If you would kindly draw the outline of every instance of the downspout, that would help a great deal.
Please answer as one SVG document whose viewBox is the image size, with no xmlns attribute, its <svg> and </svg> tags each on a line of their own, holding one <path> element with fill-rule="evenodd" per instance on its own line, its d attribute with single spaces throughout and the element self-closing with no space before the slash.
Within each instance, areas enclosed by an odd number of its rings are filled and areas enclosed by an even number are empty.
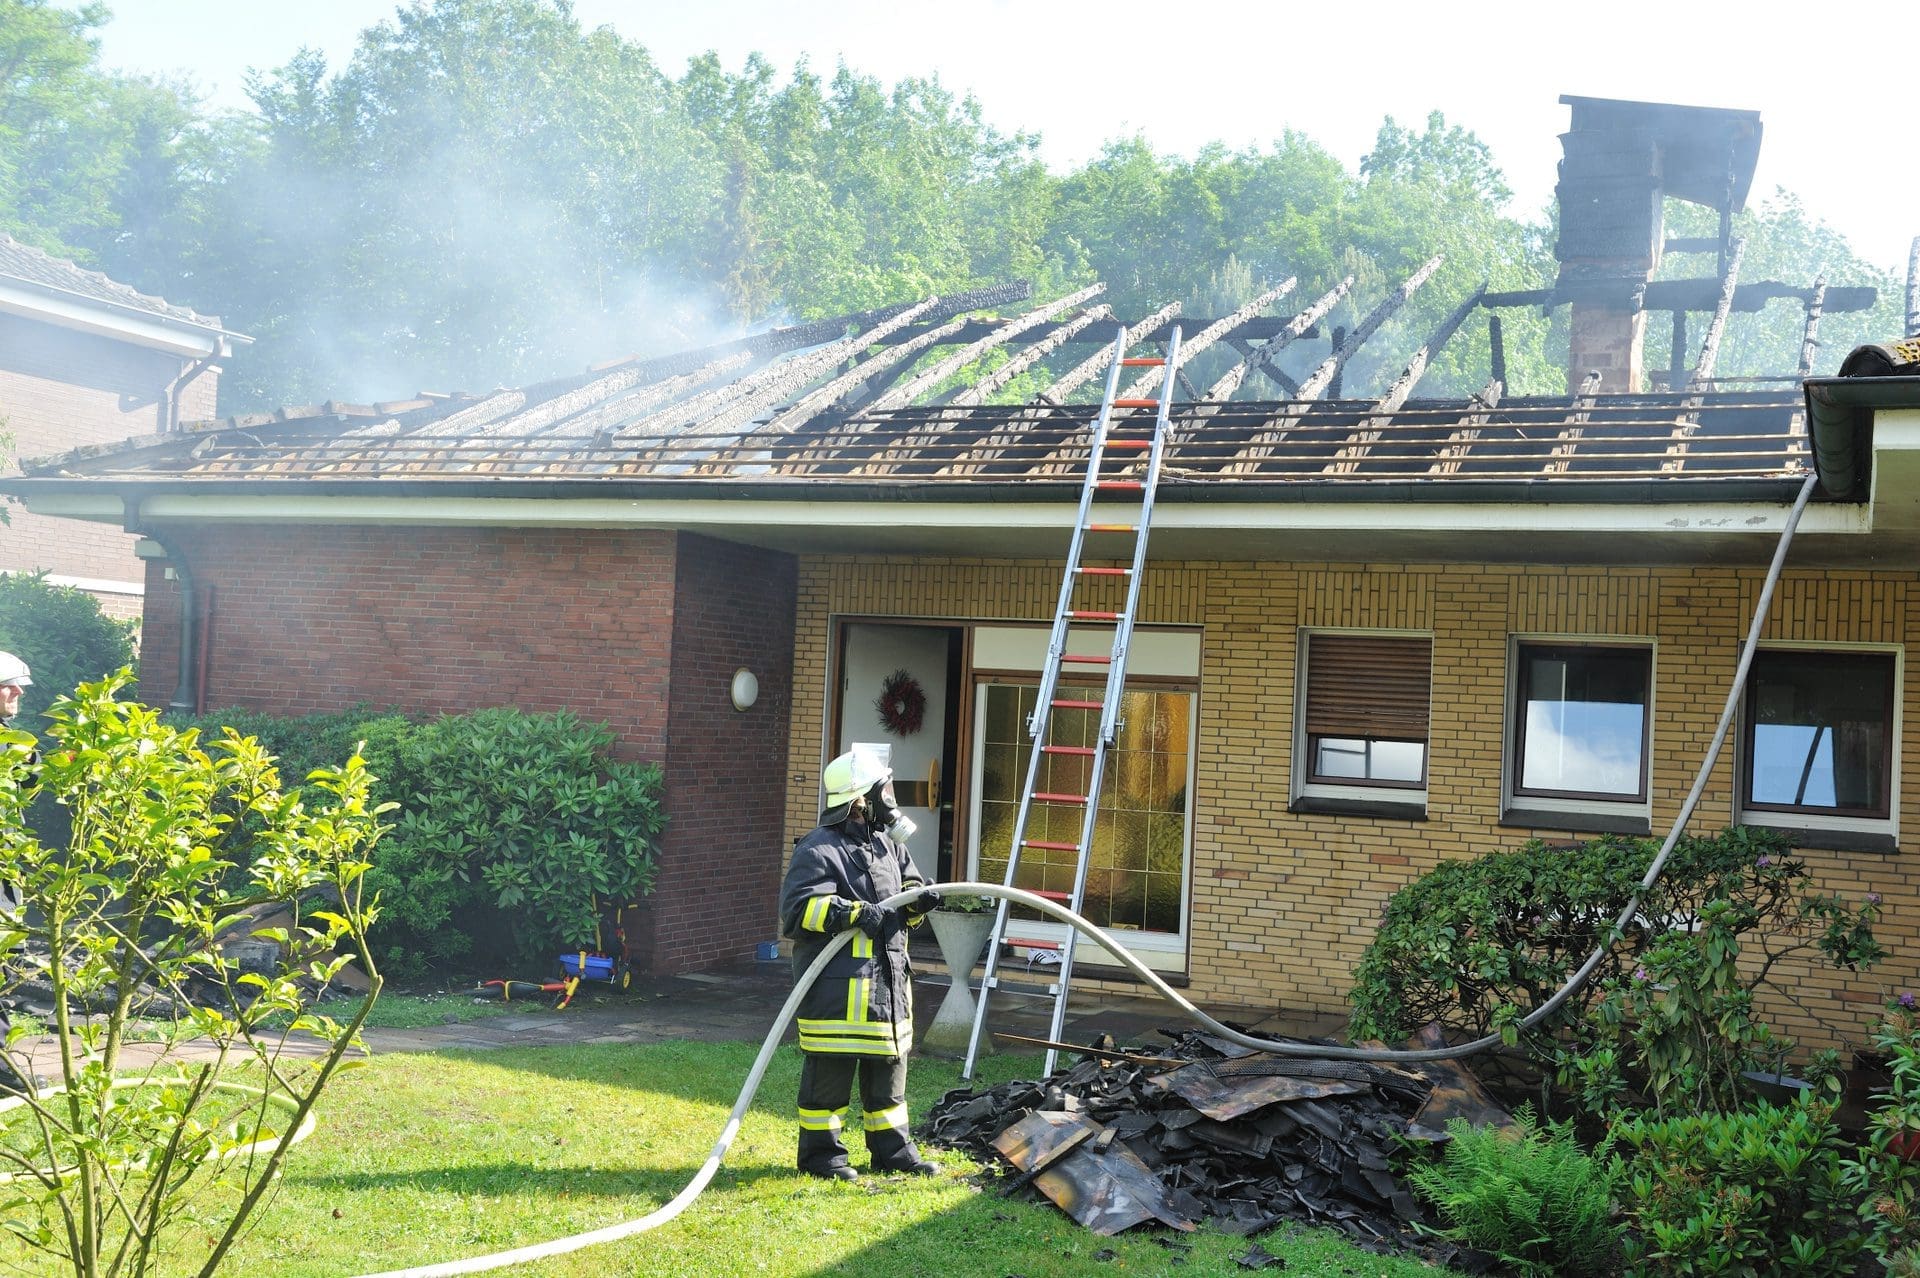
<svg viewBox="0 0 1920 1278">
<path fill-rule="evenodd" d="M 195 659 L 200 623 L 197 595 L 190 566 L 175 539 L 145 525 L 136 500 L 126 502 L 123 523 L 126 531 L 155 542 L 166 552 L 166 562 L 171 568 L 180 593 L 180 614 L 178 634 L 178 672 L 175 691 L 169 703 L 169 709 L 190 715 L 198 711 L 198 665 Z"/>
<path fill-rule="evenodd" d="M 160 433 L 170 433 L 178 430 L 180 423 L 180 406 L 182 394 L 188 385 L 213 366 L 214 362 L 222 357 L 226 344 L 221 340 L 211 353 L 187 367 L 170 383 L 166 392 L 164 418 L 160 425 Z"/>
</svg>

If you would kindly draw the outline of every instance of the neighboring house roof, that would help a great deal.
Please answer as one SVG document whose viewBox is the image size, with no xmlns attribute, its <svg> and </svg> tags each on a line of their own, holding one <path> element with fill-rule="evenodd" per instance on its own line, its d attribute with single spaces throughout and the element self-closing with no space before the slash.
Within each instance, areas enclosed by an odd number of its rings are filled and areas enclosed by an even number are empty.
<svg viewBox="0 0 1920 1278">
<path fill-rule="evenodd" d="M 1069 524 L 1086 463 L 1086 439 L 1120 326 L 1092 287 L 1002 318 L 967 316 L 1026 296 L 1022 285 L 839 317 L 659 360 L 632 360 L 530 387 L 362 405 L 330 403 L 191 425 L 183 432 L 26 463 L 27 477 L 4 484 L 35 508 L 93 518 L 594 524 L 689 528 L 795 549 L 865 548 L 1006 554 L 1033 548 L 1033 532 Z M 1215 321 L 1185 321 L 1184 351 L 1219 345 L 1237 354 L 1211 386 L 1179 385 L 1153 529 L 1157 552 L 1204 555 L 1550 556 L 1589 562 L 1613 550 L 1593 538 L 1630 530 L 1648 542 L 1642 552 L 1676 560 L 1765 546 L 1812 461 L 1796 378 L 1773 390 L 1720 390 L 1706 369 L 1680 391 L 1619 395 L 1506 396 L 1497 376 L 1468 398 L 1412 398 L 1430 359 L 1489 295 L 1465 298 L 1408 358 L 1404 370 L 1378 398 L 1340 397 L 1340 377 L 1352 355 L 1432 272 L 1432 261 L 1379 303 L 1297 383 L 1275 356 L 1313 334 L 1350 280 L 1285 320 L 1263 317 L 1291 281 Z M 1020 370 L 1052 355 L 1055 373 L 1047 393 L 1025 404 L 986 403 Z M 1127 325 L 1128 348 L 1169 337 L 1176 307 Z M 954 376 L 992 353 L 1008 357 L 969 385 Z M 1858 515 L 1814 516 L 1814 529 L 1858 530 Z M 1281 394 L 1261 401 L 1233 397 L 1258 378 Z M 1144 381 L 1122 397 L 1155 393 Z"/>
<path fill-rule="evenodd" d="M 234 344 L 248 345 L 253 339 L 225 329 L 217 316 L 208 316 L 140 292 L 101 273 L 57 257 L 0 233 L 0 311 L 26 315 L 62 326 L 97 332 L 180 354 L 226 354 Z"/>
</svg>

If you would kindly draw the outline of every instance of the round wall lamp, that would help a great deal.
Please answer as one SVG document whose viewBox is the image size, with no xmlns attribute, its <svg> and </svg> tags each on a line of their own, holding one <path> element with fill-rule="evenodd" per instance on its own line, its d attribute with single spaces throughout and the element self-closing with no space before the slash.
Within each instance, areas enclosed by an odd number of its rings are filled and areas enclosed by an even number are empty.
<svg viewBox="0 0 1920 1278">
<path fill-rule="evenodd" d="M 741 667 L 734 672 L 730 686 L 730 697 L 734 710 L 745 711 L 756 703 L 759 692 L 758 680 L 751 670 Z"/>
</svg>

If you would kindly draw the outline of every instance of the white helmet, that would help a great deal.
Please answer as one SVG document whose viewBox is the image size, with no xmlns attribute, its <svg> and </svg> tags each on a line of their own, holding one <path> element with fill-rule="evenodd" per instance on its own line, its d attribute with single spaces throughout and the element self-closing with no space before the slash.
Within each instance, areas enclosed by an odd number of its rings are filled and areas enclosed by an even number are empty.
<svg viewBox="0 0 1920 1278">
<path fill-rule="evenodd" d="M 822 785 L 826 792 L 827 809 L 836 809 L 864 795 L 876 784 L 890 777 L 891 773 L 886 760 L 870 750 L 857 747 L 836 757 L 827 764 L 822 774 Z"/>
<path fill-rule="evenodd" d="M 0 651 L 0 686 L 28 687 L 33 684 L 29 668 L 23 660 L 11 653 Z"/>
</svg>

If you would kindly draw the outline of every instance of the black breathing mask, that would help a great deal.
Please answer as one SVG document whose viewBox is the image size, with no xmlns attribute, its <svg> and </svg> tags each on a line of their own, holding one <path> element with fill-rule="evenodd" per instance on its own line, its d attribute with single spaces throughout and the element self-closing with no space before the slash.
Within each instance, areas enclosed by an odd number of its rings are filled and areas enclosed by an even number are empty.
<svg viewBox="0 0 1920 1278">
<path fill-rule="evenodd" d="M 890 773 L 870 787 L 865 797 L 869 812 L 870 825 L 885 832 L 894 841 L 904 843 L 918 827 L 899 810 L 893 787 L 893 779 Z"/>
</svg>

